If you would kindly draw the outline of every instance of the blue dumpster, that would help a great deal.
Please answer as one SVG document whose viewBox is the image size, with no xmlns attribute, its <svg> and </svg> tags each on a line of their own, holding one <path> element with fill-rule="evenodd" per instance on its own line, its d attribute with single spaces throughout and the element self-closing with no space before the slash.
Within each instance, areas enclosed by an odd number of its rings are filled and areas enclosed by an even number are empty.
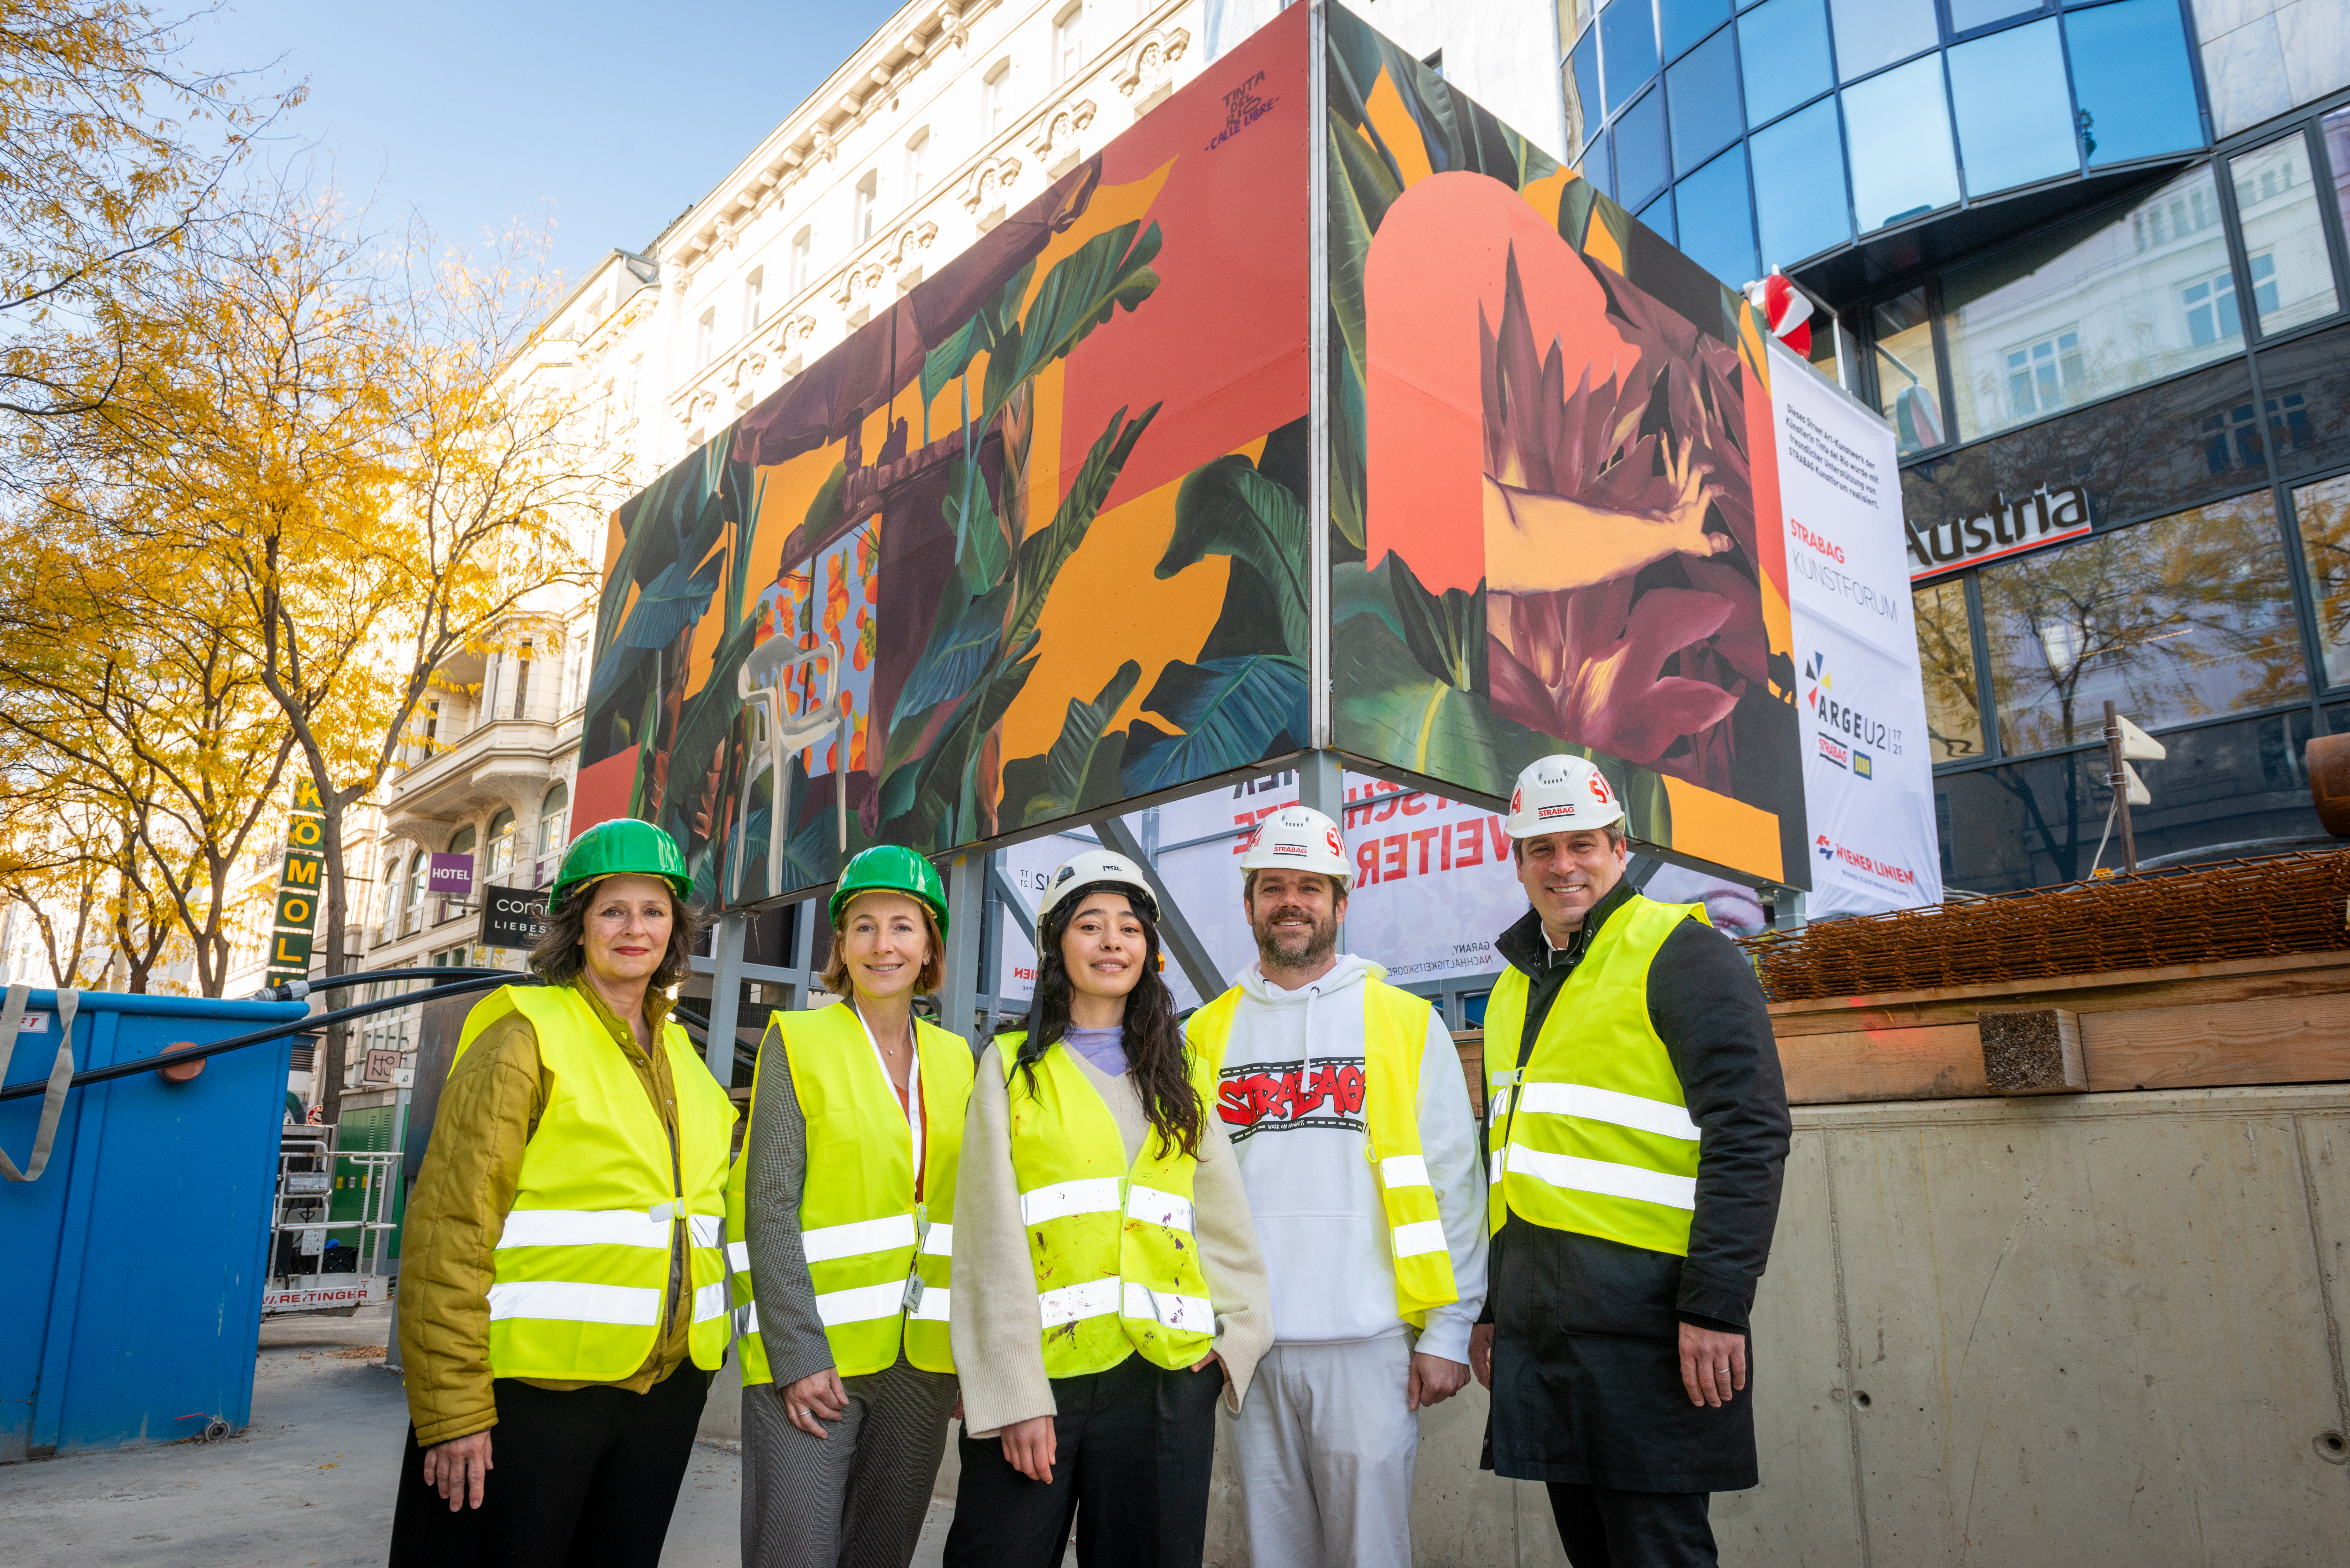
<svg viewBox="0 0 2350 1568">
<path fill-rule="evenodd" d="M 286 1087 L 293 1035 L 212 1056 L 192 1080 L 171 1084 L 148 1072 L 70 1091 L 46 1170 L 32 1182 L 0 1181 L 0 1464 L 73 1451 L 167 1442 L 199 1435 L 216 1418 L 239 1430 L 248 1423 Z M 159 1054 L 182 1043 L 205 1044 L 303 1018 L 307 1006 L 83 992 L 70 1029 L 75 1069 L 87 1070 Z M 57 992 L 34 991 L 5 1076 L 7 1086 L 47 1080 L 58 1048 Z M 35 1096 L 0 1103 L 0 1150 L 26 1168 L 43 1103 Z"/>
</svg>

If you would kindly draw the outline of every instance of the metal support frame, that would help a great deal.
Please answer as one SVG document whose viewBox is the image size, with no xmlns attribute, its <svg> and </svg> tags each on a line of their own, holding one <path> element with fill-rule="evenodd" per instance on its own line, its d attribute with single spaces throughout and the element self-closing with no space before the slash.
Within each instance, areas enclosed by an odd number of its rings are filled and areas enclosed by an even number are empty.
<svg viewBox="0 0 2350 1568">
<path fill-rule="evenodd" d="M 1163 881 L 1153 860 L 1144 855 L 1139 842 L 1119 816 L 1107 816 L 1092 825 L 1098 838 L 1107 847 L 1135 862 L 1149 883 L 1161 910 L 1159 927 L 1164 948 L 1172 956 L 1203 1001 L 1211 999 L 1226 990 L 1225 981 Z"/>
<path fill-rule="evenodd" d="M 722 1087 L 733 1086 L 736 1023 L 740 1002 L 748 916 L 739 910 L 721 915 L 713 935 L 708 1019 L 703 1054 L 706 1064 Z"/>
<path fill-rule="evenodd" d="M 983 901 L 991 856 L 984 851 L 967 850 L 955 854 L 944 867 L 949 916 L 943 959 L 944 976 L 940 995 L 941 1027 L 967 1038 L 973 1029 L 980 990 L 977 971 L 983 949 Z"/>
<path fill-rule="evenodd" d="M 1011 880 L 1003 867 L 1001 852 L 990 857 L 990 884 L 999 906 L 1034 947 L 1036 940 L 1035 922 L 1025 898 Z"/>
<path fill-rule="evenodd" d="M 1344 769 L 1337 753 L 1325 749 L 1315 749 L 1299 755 L 1295 764 L 1298 776 L 1299 804 L 1320 812 L 1341 825 L 1342 836 L 1346 823 Z M 1336 936 L 1336 948 L 1339 952 L 1347 951 L 1345 920 L 1341 918 Z"/>
</svg>

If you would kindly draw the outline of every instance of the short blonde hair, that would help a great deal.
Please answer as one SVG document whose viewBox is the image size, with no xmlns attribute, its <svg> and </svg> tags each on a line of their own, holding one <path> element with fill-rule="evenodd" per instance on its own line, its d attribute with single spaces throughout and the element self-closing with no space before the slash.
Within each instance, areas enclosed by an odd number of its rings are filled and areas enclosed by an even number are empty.
<svg viewBox="0 0 2350 1568">
<path fill-rule="evenodd" d="M 917 994 L 935 993 L 942 981 L 944 944 L 934 912 L 927 902 L 911 894 L 898 895 L 910 898 L 920 908 L 931 950 L 920 971 L 914 988 Z M 854 994 L 845 948 L 843 925 L 836 922 L 827 962 L 817 980 L 822 988 L 834 995 L 845 998 Z M 844 920 L 855 902 L 854 898 L 842 910 Z"/>
</svg>

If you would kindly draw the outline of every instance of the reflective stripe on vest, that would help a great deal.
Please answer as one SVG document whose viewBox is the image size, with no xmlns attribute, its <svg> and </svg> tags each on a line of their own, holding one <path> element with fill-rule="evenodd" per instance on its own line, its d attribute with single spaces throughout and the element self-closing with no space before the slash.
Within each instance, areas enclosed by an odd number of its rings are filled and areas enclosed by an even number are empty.
<svg viewBox="0 0 2350 1568">
<path fill-rule="evenodd" d="M 1699 1159 L 1699 1137 L 1669 1054 L 1648 1018 L 1648 980 L 1656 954 L 1684 919 L 1706 919 L 1702 905 L 1663 905 L 1636 895 L 1608 918 L 1552 1003 L 1523 1072 L 1509 1064 L 1492 1070 L 1489 1097 L 1489 1226 L 1498 1231 L 1511 1211 L 1548 1228 L 1594 1235 L 1659 1252 L 1686 1256 Z M 1513 1064 L 1520 1046 L 1531 986 L 1525 974 L 1513 966 L 1496 982 L 1485 1011 L 1489 1059 Z"/>
<path fill-rule="evenodd" d="M 1066 1377 L 1107 1370 L 1138 1350 L 1155 1365 L 1170 1369 L 1190 1367 L 1210 1349 L 1216 1327 L 1194 1232 L 1194 1158 L 1163 1147 L 1157 1133 L 1146 1131 L 1143 1151 L 1128 1169 L 1117 1120 L 1066 1045 L 1055 1043 L 1035 1065 L 1035 1089 L 1015 1064 L 1024 1033 L 999 1035 L 995 1045 L 1007 1079 L 1014 1174 L 1037 1287 L 1039 1323 L 1047 1376 Z M 1213 1067 L 1193 1051 L 1188 1064 L 1203 1119 L 1212 1112 Z"/>
<path fill-rule="evenodd" d="M 1432 1010 L 1430 1002 L 1374 978 L 1367 978 L 1364 989 L 1366 1158 L 1375 1167 L 1377 1187 L 1390 1231 L 1399 1316 L 1415 1327 L 1423 1327 L 1429 1309 L 1459 1300 L 1437 1201 L 1419 1137 L 1419 1079 Z M 1243 993 L 1237 985 L 1194 1012 L 1186 1028 L 1193 1048 L 1208 1057 L 1218 1078 Z"/>
<path fill-rule="evenodd" d="M 915 1032 L 924 1135 L 923 1201 L 915 1202 L 910 1123 L 859 1015 L 846 1002 L 812 1012 L 772 1013 L 754 1068 L 754 1106 L 759 1073 L 779 1051 L 806 1124 L 807 1167 L 800 1210 L 801 1242 L 835 1367 L 844 1376 L 885 1371 L 903 1351 L 910 1364 L 931 1371 L 953 1371 L 948 1335 L 953 1204 L 962 1133 L 972 1072 L 972 1054 L 963 1040 L 917 1019 Z M 759 1331 L 744 1226 L 748 1137 L 744 1155 L 729 1177 L 726 1206 L 740 1358 L 746 1385 L 772 1382 L 772 1371 Z"/>
<path fill-rule="evenodd" d="M 733 1107 L 676 1024 L 666 1026 L 660 1038 L 677 1104 L 676 1148 L 636 1068 L 589 1002 L 574 988 L 507 987 L 484 999 L 467 1017 L 457 1057 L 494 1023 L 517 1012 L 533 1024 L 541 1071 L 552 1086 L 525 1152 L 515 1196 L 494 1251 L 489 1359 L 493 1376 L 613 1383 L 633 1376 L 654 1352 L 662 1329 L 672 1246 L 686 1248 L 687 1294 L 675 1309 L 687 1319 L 690 1351 L 696 1365 L 714 1369 L 723 1360 L 728 1336 L 722 1210 Z"/>
</svg>

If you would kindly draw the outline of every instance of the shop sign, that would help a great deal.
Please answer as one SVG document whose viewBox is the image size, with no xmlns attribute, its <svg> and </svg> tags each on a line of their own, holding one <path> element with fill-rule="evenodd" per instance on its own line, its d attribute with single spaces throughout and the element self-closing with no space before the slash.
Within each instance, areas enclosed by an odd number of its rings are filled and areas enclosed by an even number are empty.
<svg viewBox="0 0 2350 1568">
<path fill-rule="evenodd" d="M 390 1084 L 400 1064 L 400 1054 L 397 1049 L 370 1049 L 366 1052 L 362 1081 L 373 1084 Z"/>
<path fill-rule="evenodd" d="M 432 894 L 443 898 L 461 900 L 470 898 L 473 891 L 473 855 L 469 852 L 434 853 L 429 857 L 428 888 Z"/>
<path fill-rule="evenodd" d="M 546 897 L 543 891 L 492 886 L 484 890 L 480 941 L 484 946 L 511 949 L 534 947 L 548 927 Z"/>
<path fill-rule="evenodd" d="M 2043 483 L 2030 494 L 2013 501 L 1998 494 L 1992 509 L 1981 514 L 1921 526 L 1912 520 L 1905 523 L 1912 582 L 1964 566 L 1978 565 L 2088 536 L 2093 526 L 2085 490 L 2077 486 L 2050 487 Z"/>
</svg>

